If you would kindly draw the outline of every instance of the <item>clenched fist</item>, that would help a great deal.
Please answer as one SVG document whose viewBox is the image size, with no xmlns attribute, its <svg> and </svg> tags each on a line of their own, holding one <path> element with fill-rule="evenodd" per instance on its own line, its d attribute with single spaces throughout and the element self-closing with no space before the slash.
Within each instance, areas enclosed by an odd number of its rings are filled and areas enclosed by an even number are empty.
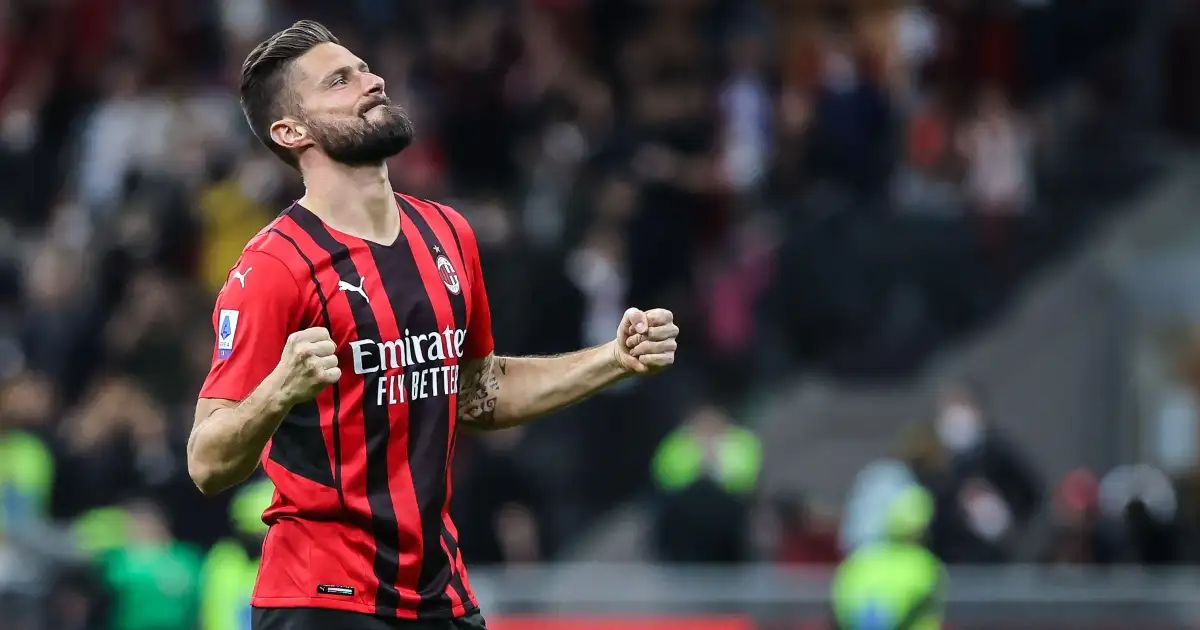
<svg viewBox="0 0 1200 630">
<path fill-rule="evenodd" d="M 648 374 L 657 372 L 674 363 L 679 327 L 673 322 L 673 313 L 665 309 L 652 309 L 644 312 L 635 308 L 631 308 L 626 311 L 618 328 L 617 335 L 614 345 L 617 361 L 628 371 L 638 374 Z"/>
<path fill-rule="evenodd" d="M 327 386 L 336 382 L 342 377 L 336 354 L 336 345 L 327 329 L 319 327 L 294 332 L 287 339 L 278 368 L 283 376 L 283 396 L 294 404 L 312 400 Z"/>
</svg>

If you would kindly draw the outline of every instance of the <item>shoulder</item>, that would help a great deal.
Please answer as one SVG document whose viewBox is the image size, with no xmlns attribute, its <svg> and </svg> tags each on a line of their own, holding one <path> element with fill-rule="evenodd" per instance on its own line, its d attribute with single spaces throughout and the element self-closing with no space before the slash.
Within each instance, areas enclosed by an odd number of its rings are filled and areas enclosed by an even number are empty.
<svg viewBox="0 0 1200 630">
<path fill-rule="evenodd" d="M 308 264 L 306 260 L 310 255 L 305 252 L 305 242 L 292 212 L 294 205 L 286 209 L 248 241 L 243 250 L 243 255 L 251 254 L 255 256 L 273 258 L 298 275 L 306 273 Z"/>
<path fill-rule="evenodd" d="M 286 212 L 281 214 L 268 224 L 246 243 L 243 249 L 243 256 L 250 254 L 257 256 L 267 256 L 277 259 L 284 264 L 290 266 L 289 261 L 295 259 L 298 248 L 293 237 L 286 233 L 287 226 L 293 224 Z"/>
<path fill-rule="evenodd" d="M 277 288 L 286 288 L 299 285 L 299 280 L 306 272 L 305 264 L 294 241 L 280 229 L 284 224 L 284 215 L 281 215 L 261 230 L 247 242 L 234 265 L 229 269 L 226 284 L 238 277 L 240 282 L 244 284 L 252 273 L 257 278 L 269 279 L 270 283 Z"/>
</svg>

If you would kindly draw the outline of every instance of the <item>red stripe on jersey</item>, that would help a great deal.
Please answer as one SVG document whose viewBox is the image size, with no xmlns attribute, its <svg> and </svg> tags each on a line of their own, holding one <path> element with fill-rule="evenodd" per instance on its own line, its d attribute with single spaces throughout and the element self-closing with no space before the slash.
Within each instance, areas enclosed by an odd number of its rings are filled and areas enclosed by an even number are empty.
<svg viewBox="0 0 1200 630">
<path fill-rule="evenodd" d="M 341 451 L 341 477 L 347 510 L 354 521 L 370 521 L 371 509 L 367 498 L 366 467 L 365 457 L 344 455 L 366 452 L 365 425 L 361 422 L 346 422 L 344 418 L 353 416 L 350 410 L 361 409 L 363 392 L 361 382 L 351 369 L 345 369 L 339 384 L 341 417 L 337 425 Z M 354 321 L 347 295 L 337 289 L 340 279 L 332 265 L 317 264 L 316 281 L 322 294 L 326 297 L 326 306 L 331 321 Z M 324 263 L 329 255 L 311 239 L 308 233 L 290 220 L 276 226 L 297 244 L 305 255 Z M 360 527 L 347 527 L 342 529 L 350 538 L 347 543 L 356 547 L 370 549 L 363 557 L 370 558 L 376 553 L 376 542 L 370 532 Z M 378 588 L 378 582 L 368 567 L 353 566 L 353 570 L 359 579 L 354 583 L 364 585 L 363 600 L 373 608 Z M 328 427 L 331 444 L 333 440 L 332 400 L 328 407 L 322 404 L 322 427 Z M 332 393 L 330 387 L 318 397 L 319 403 Z M 325 422 L 327 409 L 331 417 L 330 422 Z M 322 321 L 312 324 L 326 326 Z M 340 357 L 339 364 L 346 360 Z"/>
<path fill-rule="evenodd" d="M 423 220 L 422 216 L 412 217 L 409 210 L 413 206 L 404 207 L 405 200 L 401 199 L 398 204 L 401 208 L 402 229 L 408 238 L 408 244 L 435 316 L 437 331 L 460 329 L 465 331 L 466 321 L 456 322 L 444 282 L 434 255 L 434 246 L 443 252 L 447 249 L 444 243 L 427 242 L 422 229 L 416 222 Z M 440 520 L 444 521 L 451 493 L 449 472 L 456 424 L 457 388 L 448 398 L 446 421 L 449 427 L 445 448 L 444 473 L 445 495 L 442 502 Z M 455 608 L 473 604 L 471 600 L 463 601 L 467 595 L 465 591 L 460 595 L 455 586 L 461 583 L 461 578 L 455 566 L 454 557 L 457 553 L 457 541 L 451 541 L 455 548 L 452 550 L 443 536 L 440 544 L 452 576 L 443 592 Z M 460 357 L 454 356 L 444 360 L 443 364 L 458 366 Z M 451 378 L 457 382 L 458 372 L 456 368 Z M 444 526 L 439 522 L 438 530 L 444 530 Z"/>
<path fill-rule="evenodd" d="M 469 329 L 468 299 L 486 314 L 473 240 L 470 230 L 449 210 L 453 223 L 435 206 L 396 197 L 403 237 L 390 246 L 374 244 L 331 229 L 305 208 L 295 204 L 254 241 L 286 266 L 291 278 L 279 273 L 272 279 L 295 280 L 303 301 L 294 306 L 302 315 L 275 330 L 273 340 L 287 331 L 326 325 L 338 347 L 343 379 L 307 405 L 297 407 L 268 447 L 263 466 L 276 483 L 277 497 L 269 513 L 273 518 L 253 603 L 261 607 L 323 607 L 392 617 L 441 619 L 462 615 L 476 607 L 449 510 L 459 363 L 491 345 L 474 344 Z M 333 593 L 318 585 L 347 587 L 348 591 Z M 254 321 L 281 321 L 278 315 Z"/>
<path fill-rule="evenodd" d="M 452 570 L 456 572 L 461 581 L 461 586 L 465 594 L 465 598 L 471 603 L 477 604 L 478 600 L 473 590 L 470 585 L 468 574 L 460 547 L 457 546 L 459 535 L 456 527 L 448 511 L 443 517 L 443 525 L 451 538 L 456 543 L 452 560 Z M 448 479 L 448 486 L 452 483 L 450 479 L 451 475 Z M 449 590 L 453 590 L 454 584 L 452 583 Z"/>
<path fill-rule="evenodd" d="M 382 616 L 396 616 L 400 613 L 402 600 L 396 584 L 400 571 L 400 550 L 404 543 L 399 531 L 400 518 L 392 498 L 392 478 L 394 473 L 387 456 L 391 440 L 390 410 L 369 395 L 390 366 L 358 364 L 361 353 L 384 350 L 375 308 L 371 304 L 368 280 L 357 267 L 351 253 L 355 249 L 367 250 L 368 246 L 364 241 L 339 233 L 338 237 L 318 218 L 306 209 L 296 204 L 290 214 L 297 223 L 328 256 L 328 262 L 339 278 L 337 288 L 347 302 L 352 319 L 335 321 L 338 328 L 334 335 L 343 352 L 342 360 L 353 366 L 359 406 L 347 409 L 347 419 L 361 421 L 364 427 L 365 447 L 362 455 L 365 460 L 366 497 L 370 510 L 369 529 L 375 540 L 375 553 L 371 561 L 371 569 L 378 583 L 374 605 L 375 613 Z M 375 279 L 374 286 L 387 279 L 380 277 Z"/>
<path fill-rule="evenodd" d="M 327 388 L 318 395 L 315 401 L 318 410 L 320 426 L 333 474 L 344 510 L 345 508 L 344 485 L 342 481 L 341 443 L 339 427 L 340 420 L 339 416 L 344 402 L 342 398 L 342 383 L 334 387 Z M 277 236 L 287 241 L 301 258 L 307 268 L 309 281 L 313 284 L 317 296 L 325 296 L 324 287 L 329 286 L 332 279 L 329 275 L 320 273 L 310 253 L 315 246 L 307 247 L 301 243 L 308 238 L 288 216 L 282 216 L 272 223 L 268 237 Z M 300 324 L 300 329 L 317 326 L 328 327 L 328 320 L 331 316 L 328 300 L 318 299 L 311 311 L 319 314 Z"/>
<path fill-rule="evenodd" d="M 389 463 L 389 490 L 396 513 L 401 540 L 417 541 L 412 544 L 403 544 L 399 550 L 399 570 L 395 586 L 401 598 L 400 616 L 407 616 L 408 611 L 415 611 L 420 602 L 420 597 L 413 589 L 420 575 L 423 538 L 419 518 L 411 518 L 407 516 L 417 502 L 408 456 L 409 438 L 409 410 L 404 380 L 397 382 L 387 380 L 394 375 L 386 375 L 378 381 L 385 388 L 367 392 L 361 381 L 359 387 L 362 396 L 376 396 L 378 406 L 388 409 L 391 428 L 387 449 L 387 459 Z M 347 247 L 352 261 L 362 277 L 366 279 L 363 286 L 369 297 L 381 338 L 380 342 L 401 340 L 404 336 L 393 305 L 382 285 L 379 269 L 371 250 L 376 248 L 389 249 L 406 246 L 401 241 L 387 246 L 366 243 L 333 231 L 333 237 Z M 391 387 L 400 387 L 401 391 L 394 391 Z M 345 371 L 353 374 L 353 368 Z"/>
<path fill-rule="evenodd" d="M 442 244 L 445 254 L 457 272 L 458 292 L 446 294 L 454 316 L 464 328 L 469 328 L 474 290 L 468 285 L 470 276 L 460 235 L 444 209 L 435 203 L 412 199 L 404 195 L 398 195 L 402 202 L 407 202 L 412 209 L 418 210 L 436 239 Z M 473 602 L 477 601 L 466 580 L 466 570 L 458 544 L 458 533 L 449 514 L 453 491 L 453 464 L 456 441 L 452 432 L 447 469 L 447 493 L 443 521 L 444 535 L 456 580 L 449 585 L 459 596 Z M 451 427 L 457 427 L 457 404 L 451 407 Z M 446 270 L 442 265 L 438 265 L 439 272 Z"/>
</svg>

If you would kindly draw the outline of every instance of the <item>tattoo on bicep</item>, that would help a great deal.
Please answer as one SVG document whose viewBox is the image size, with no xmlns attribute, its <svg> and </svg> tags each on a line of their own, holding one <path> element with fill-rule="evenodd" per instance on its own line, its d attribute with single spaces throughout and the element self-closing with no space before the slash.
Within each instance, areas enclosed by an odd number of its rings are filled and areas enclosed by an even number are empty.
<svg viewBox="0 0 1200 630">
<path fill-rule="evenodd" d="M 499 382 L 497 371 L 501 374 L 506 374 L 507 362 L 504 358 L 497 359 L 493 354 L 483 358 L 472 361 L 465 365 L 460 373 L 457 412 L 458 421 L 471 428 L 479 430 L 487 430 L 496 429 L 495 411 L 498 398 Z"/>
</svg>

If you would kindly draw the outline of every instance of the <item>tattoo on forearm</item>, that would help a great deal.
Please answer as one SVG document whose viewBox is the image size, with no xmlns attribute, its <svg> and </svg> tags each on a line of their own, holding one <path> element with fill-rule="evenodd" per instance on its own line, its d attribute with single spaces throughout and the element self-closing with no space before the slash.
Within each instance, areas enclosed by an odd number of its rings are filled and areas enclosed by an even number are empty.
<svg viewBox="0 0 1200 630">
<path fill-rule="evenodd" d="M 460 373 L 457 412 L 458 422 L 470 428 L 478 430 L 493 430 L 501 427 L 496 426 L 495 413 L 498 397 L 499 383 L 497 371 L 502 375 L 507 373 L 507 359 L 489 356 L 469 362 L 462 369 Z"/>
</svg>

